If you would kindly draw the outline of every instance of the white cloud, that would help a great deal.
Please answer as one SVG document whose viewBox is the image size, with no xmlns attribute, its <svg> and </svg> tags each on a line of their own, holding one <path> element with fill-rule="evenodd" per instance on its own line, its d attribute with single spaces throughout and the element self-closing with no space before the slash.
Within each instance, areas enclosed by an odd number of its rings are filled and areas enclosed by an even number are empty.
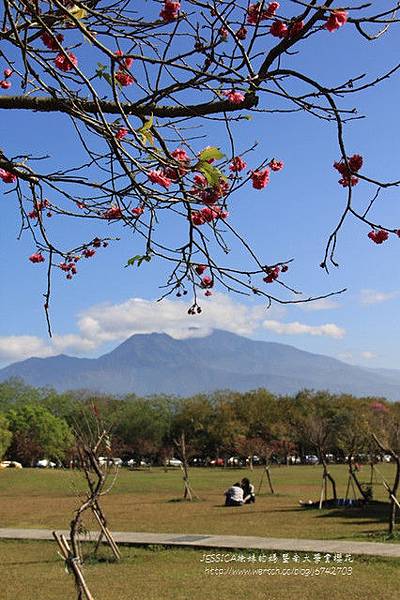
<svg viewBox="0 0 400 600">
<path fill-rule="evenodd" d="M 300 305 L 301 308 L 306 311 L 317 311 L 335 309 L 339 308 L 341 305 L 330 298 L 324 298 L 307 303 Z"/>
<path fill-rule="evenodd" d="M 202 313 L 192 316 L 187 314 L 188 302 L 166 299 L 161 302 L 156 302 L 139 298 L 133 298 L 119 304 L 111 304 L 95 305 L 82 312 L 78 317 L 78 333 L 62 335 L 54 335 L 51 340 L 32 336 L 16 336 L 0 337 L 0 362 L 4 363 L 18 361 L 32 356 L 44 357 L 65 353 L 71 353 L 77 355 L 87 355 L 99 350 L 104 344 L 121 342 L 133 334 L 142 333 L 164 332 L 178 339 L 208 335 L 212 329 L 219 328 L 243 335 L 250 335 L 260 327 L 266 314 L 277 317 L 285 313 L 285 308 L 273 307 L 267 311 L 263 305 L 251 306 L 235 301 L 227 295 L 216 293 L 209 299 L 201 300 Z"/>
<path fill-rule="evenodd" d="M 97 347 L 97 343 L 93 340 L 88 339 L 76 334 L 69 334 L 64 336 L 54 336 L 51 340 L 47 340 L 34 336 L 8 336 L 0 337 L 0 362 L 7 361 L 7 362 L 23 360 L 33 356 L 42 358 L 66 352 L 72 352 L 76 354 L 83 354 L 92 351 Z"/>
<path fill-rule="evenodd" d="M 79 329 L 83 337 L 89 340 L 95 340 L 99 343 L 120 340 L 137 333 L 163 332 L 177 338 L 191 337 L 195 335 L 206 335 L 214 328 L 224 329 L 242 335 L 248 335 L 255 331 L 265 316 L 266 312 L 263 306 L 248 306 L 232 300 L 229 296 L 222 294 L 216 294 L 210 299 L 201 300 L 202 313 L 194 316 L 187 314 L 188 303 L 183 301 L 164 300 L 160 302 L 156 302 L 139 298 L 133 298 L 117 305 L 107 304 L 94 306 L 83 312 L 79 317 L 78 323 Z"/>
<path fill-rule="evenodd" d="M 377 357 L 377 354 L 374 353 L 370 351 L 364 351 L 362 352 L 361 353 L 361 357 L 366 360 L 371 360 Z"/>
<path fill-rule="evenodd" d="M 18 336 L 0 337 L 0 362 L 6 363 L 25 359 L 32 356 L 39 357 L 46 357 L 63 353 L 78 355 L 94 355 L 99 353 L 106 344 L 117 344 L 134 334 L 160 332 L 166 333 L 177 339 L 208 335 L 212 329 L 220 328 L 241 335 L 248 336 L 263 328 L 277 333 L 294 335 L 305 334 L 339 338 L 344 336 L 345 331 L 336 325 L 331 323 L 318 326 L 313 326 L 298 322 L 290 323 L 283 323 L 277 320 L 285 314 L 285 309 L 281 307 L 273 307 L 267 310 L 264 305 L 247 305 L 240 302 L 226 294 L 217 293 L 208 299 L 201 299 L 202 312 L 193 316 L 187 314 L 188 302 L 168 299 L 159 302 L 138 298 L 132 298 L 118 304 L 109 303 L 90 307 L 79 314 L 77 321 L 77 332 L 63 335 L 56 335 L 50 340 L 32 336 Z M 266 316 L 273 318 L 265 320 Z"/>
<path fill-rule="evenodd" d="M 34 336 L 23 335 L 21 336 L 8 336 L 0 337 L 0 360 L 8 361 L 23 360 L 31 356 L 42 356 L 40 357 L 50 356 L 52 352 L 48 344 L 41 339 Z"/>
<path fill-rule="evenodd" d="M 326 336 L 336 338 L 342 338 L 346 333 L 344 329 L 339 327 L 335 324 L 329 323 L 317 326 L 313 326 L 298 322 L 299 321 L 286 323 L 274 320 L 266 320 L 262 323 L 265 328 L 278 334 L 287 335 L 301 335 L 306 334 L 314 336 Z"/>
<path fill-rule="evenodd" d="M 375 304 L 384 302 L 392 299 L 398 296 L 400 292 L 382 292 L 377 290 L 367 289 L 363 289 L 360 293 L 360 300 L 362 304 L 367 305 Z"/>
</svg>

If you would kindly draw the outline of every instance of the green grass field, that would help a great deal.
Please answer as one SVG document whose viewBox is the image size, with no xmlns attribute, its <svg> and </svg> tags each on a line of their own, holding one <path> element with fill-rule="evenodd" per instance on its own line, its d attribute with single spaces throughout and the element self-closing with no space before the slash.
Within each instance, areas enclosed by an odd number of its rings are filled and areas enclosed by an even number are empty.
<svg viewBox="0 0 400 600">
<path fill-rule="evenodd" d="M 183 486 L 180 470 L 164 471 L 158 468 L 147 471 L 135 471 L 121 470 L 112 491 L 102 501 L 111 529 L 118 530 L 156 532 L 252 535 L 278 537 L 376 540 L 385 535 L 388 505 L 383 503 L 388 497 L 381 483 L 374 486 L 375 498 L 383 502 L 368 507 L 324 510 L 308 510 L 299 508 L 298 500 L 318 499 L 321 485 L 321 468 L 317 466 L 293 466 L 272 468 L 272 478 L 276 494 L 269 495 L 265 480 L 255 505 L 244 506 L 237 510 L 226 509 L 223 505 L 223 491 L 231 484 L 244 476 L 250 476 L 258 490 L 262 471 L 211 469 L 191 469 L 191 483 L 200 500 L 191 503 L 174 501 L 182 497 Z M 0 471 L 0 527 L 67 528 L 73 511 L 77 504 L 77 494 L 85 489 L 79 474 L 73 471 L 28 469 Z M 346 468 L 340 464 L 330 468 L 337 481 L 339 496 L 345 496 L 347 477 Z M 385 464 L 378 468 L 388 480 L 393 472 L 393 466 Z M 369 468 L 364 466 L 360 479 L 369 480 Z M 87 522 L 89 528 L 95 524 Z"/>
<path fill-rule="evenodd" d="M 156 547 L 152 549 L 134 548 L 122 548 L 123 560 L 120 564 L 104 562 L 86 565 L 84 571 L 87 582 L 96 600 L 228 600 L 234 597 L 258 600 L 318 600 L 329 596 L 329 600 L 392 600 L 398 597 L 399 563 L 394 560 L 353 558 L 352 574 L 328 574 L 300 575 L 258 574 L 252 571 L 260 566 L 247 563 L 243 565 L 234 564 L 234 568 L 250 570 L 241 574 L 216 575 L 205 572 L 205 565 L 201 561 L 204 552 L 188 549 L 168 549 Z M 72 577 L 65 573 L 61 559 L 57 556 L 54 544 L 46 542 L 20 542 L 2 541 L 0 545 L 0 597 L 4 600 L 75 600 L 75 595 Z M 273 567 L 282 569 L 288 566 L 278 561 Z M 305 565 L 301 563 L 297 566 L 301 569 Z M 309 569 L 317 568 L 312 564 Z"/>
<path fill-rule="evenodd" d="M 380 484 L 374 486 L 375 497 L 382 502 L 363 509 L 307 510 L 298 508 L 298 499 L 317 499 L 320 493 L 321 468 L 310 467 L 276 467 L 272 469 L 272 479 L 277 494 L 269 495 L 265 481 L 255 504 L 230 510 L 223 506 L 223 490 L 244 476 L 250 476 L 258 490 L 262 470 L 191 469 L 192 486 L 200 499 L 191 503 L 179 501 L 184 490 L 180 470 L 121 471 L 109 495 L 105 496 L 102 502 L 112 530 L 187 533 L 208 533 L 307 538 L 381 540 L 385 539 L 387 507 L 384 488 Z M 102 547 L 99 561 L 85 563 L 85 577 L 96 600 L 229 600 L 233 597 L 249 597 L 253 600 L 315 600 L 329 596 L 331 600 L 392 600 L 397 597 L 400 560 L 353 557 L 352 573 L 320 572 L 287 575 L 254 571 L 260 568 L 318 568 L 311 555 L 311 563 L 295 563 L 283 564 L 281 553 L 277 564 L 232 563 L 232 569 L 248 569 L 219 575 L 204 570 L 218 565 L 205 565 L 201 561 L 203 550 L 153 547 L 141 548 L 122 548 L 123 560 L 119 563 L 111 562 L 108 548 Z M 65 529 L 77 504 L 77 495 L 85 490 L 78 472 L 27 469 L 0 470 L 0 527 L 21 527 Z M 72 576 L 67 575 L 54 542 L 0 541 L 0 600 L 76 600 Z M 337 481 L 339 497 L 345 495 L 347 478 L 345 466 L 332 466 L 331 471 Z M 379 470 L 389 479 L 394 471 L 391 465 L 382 465 Z M 85 524 L 89 529 L 97 527 L 89 518 Z M 368 480 L 369 470 L 365 467 L 361 479 Z"/>
</svg>

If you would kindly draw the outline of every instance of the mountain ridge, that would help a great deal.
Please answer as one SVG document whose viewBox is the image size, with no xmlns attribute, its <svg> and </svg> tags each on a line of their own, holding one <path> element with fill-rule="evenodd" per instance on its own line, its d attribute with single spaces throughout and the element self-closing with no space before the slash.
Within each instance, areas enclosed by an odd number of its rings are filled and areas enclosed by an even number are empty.
<svg viewBox="0 0 400 600">
<path fill-rule="evenodd" d="M 349 393 L 360 396 L 384 396 L 393 400 L 400 398 L 400 371 L 380 369 L 371 369 L 350 365 L 328 356 L 308 352 L 286 344 L 250 339 L 224 330 L 213 330 L 208 336 L 176 339 L 164 333 L 135 334 L 110 351 L 97 358 L 80 358 L 63 354 L 46 358 L 33 357 L 12 364 L 0 370 L 0 382 L 15 376 L 21 378 L 28 384 L 39 387 L 50 386 L 59 391 L 83 389 L 119 395 L 129 393 L 144 395 L 163 393 L 183 396 L 223 389 L 242 391 L 264 387 L 277 394 L 291 394 L 305 388 L 327 390 L 333 393 Z"/>
</svg>

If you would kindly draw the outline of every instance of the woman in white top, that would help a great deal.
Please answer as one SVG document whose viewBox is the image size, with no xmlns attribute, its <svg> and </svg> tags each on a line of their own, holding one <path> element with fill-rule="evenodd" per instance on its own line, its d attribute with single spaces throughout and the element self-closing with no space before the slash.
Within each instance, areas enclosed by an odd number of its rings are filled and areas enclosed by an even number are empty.
<svg viewBox="0 0 400 600">
<path fill-rule="evenodd" d="M 224 492 L 226 498 L 225 502 L 225 506 L 239 506 L 243 505 L 244 501 L 243 490 L 239 482 L 234 484 Z"/>
</svg>

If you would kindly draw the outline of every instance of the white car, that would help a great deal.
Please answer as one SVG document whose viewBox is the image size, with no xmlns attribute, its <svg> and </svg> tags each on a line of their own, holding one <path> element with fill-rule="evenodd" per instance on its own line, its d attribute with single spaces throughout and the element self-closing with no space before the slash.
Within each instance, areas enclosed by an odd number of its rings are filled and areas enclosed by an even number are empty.
<svg viewBox="0 0 400 600">
<path fill-rule="evenodd" d="M 167 466 L 179 467 L 183 464 L 181 460 L 180 459 L 172 458 L 167 461 Z"/>
<path fill-rule="evenodd" d="M 305 458 L 306 465 L 307 464 L 315 465 L 319 463 L 319 460 L 317 456 L 315 455 L 306 455 Z"/>
<path fill-rule="evenodd" d="M 0 468 L 16 468 L 20 469 L 23 468 L 21 463 L 20 463 L 16 461 L 1 461 L 0 464 Z"/>
<path fill-rule="evenodd" d="M 100 466 L 106 466 L 106 465 L 110 466 L 114 465 L 120 467 L 122 466 L 123 462 L 121 458 L 113 457 L 99 457 L 99 462 Z"/>
<path fill-rule="evenodd" d="M 51 461 L 48 459 L 42 459 L 38 461 L 37 462 L 35 466 L 38 468 L 56 468 L 56 463 Z"/>
</svg>

